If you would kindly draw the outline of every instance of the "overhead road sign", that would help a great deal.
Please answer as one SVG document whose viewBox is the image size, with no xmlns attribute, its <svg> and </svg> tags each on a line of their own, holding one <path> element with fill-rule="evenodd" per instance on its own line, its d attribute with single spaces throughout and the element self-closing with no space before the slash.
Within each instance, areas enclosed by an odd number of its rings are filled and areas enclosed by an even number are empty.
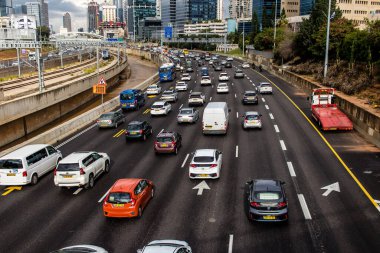
<svg viewBox="0 0 380 253">
<path fill-rule="evenodd" d="M 170 26 L 166 26 L 164 29 L 165 38 L 170 39 L 172 38 L 173 28 Z"/>
</svg>

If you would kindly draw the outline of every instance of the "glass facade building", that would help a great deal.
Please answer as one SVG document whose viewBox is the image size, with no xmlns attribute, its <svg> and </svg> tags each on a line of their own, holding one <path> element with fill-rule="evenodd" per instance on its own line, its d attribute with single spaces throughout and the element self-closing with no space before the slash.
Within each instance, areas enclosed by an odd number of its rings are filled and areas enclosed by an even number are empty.
<svg viewBox="0 0 380 253">
<path fill-rule="evenodd" d="M 128 26 L 128 33 L 133 36 L 134 34 L 137 36 L 139 28 L 139 22 L 145 18 L 151 17 L 155 17 L 156 15 L 156 0 L 128 0 L 127 24 Z"/>
<path fill-rule="evenodd" d="M 269 24 L 267 25 L 272 26 L 274 25 L 274 21 L 275 7 L 276 0 L 257 0 L 253 1 L 253 6 L 252 11 L 257 13 L 259 22 L 261 30 L 263 29 L 263 24 Z M 281 14 L 281 1 L 277 0 L 277 18 L 279 18 Z"/>
<path fill-rule="evenodd" d="M 217 0 L 208 0 L 210 1 L 202 0 L 190 0 L 189 3 L 189 19 L 191 23 L 195 23 L 205 21 L 215 20 L 217 17 Z"/>
<path fill-rule="evenodd" d="M 300 15 L 309 15 L 311 12 L 313 6 L 315 2 L 314 0 L 300 0 Z"/>
</svg>

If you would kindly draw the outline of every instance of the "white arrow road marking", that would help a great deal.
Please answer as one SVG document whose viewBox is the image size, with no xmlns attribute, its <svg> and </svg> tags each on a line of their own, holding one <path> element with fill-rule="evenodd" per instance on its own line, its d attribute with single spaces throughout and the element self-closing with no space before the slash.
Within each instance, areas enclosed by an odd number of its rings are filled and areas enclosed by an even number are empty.
<svg viewBox="0 0 380 253">
<path fill-rule="evenodd" d="M 181 166 L 182 169 L 184 167 L 189 156 L 189 154 L 187 154 Z"/>
<path fill-rule="evenodd" d="M 271 118 L 273 121 L 274 117 L 272 113 L 269 113 L 270 118 Z"/>
<path fill-rule="evenodd" d="M 203 190 L 210 190 L 210 188 L 204 180 L 203 181 L 193 188 L 193 189 L 198 190 L 197 195 L 201 195 L 203 194 Z"/>
<path fill-rule="evenodd" d="M 308 208 L 307 205 L 306 201 L 303 195 L 304 194 L 297 194 L 298 196 L 299 201 L 304 215 L 305 219 L 307 219 L 311 220 L 312 218 Z"/>
<path fill-rule="evenodd" d="M 295 171 L 293 166 L 292 163 L 293 162 L 287 162 L 287 164 L 290 174 L 292 177 L 296 177 Z"/>
<path fill-rule="evenodd" d="M 82 191 L 83 188 L 78 188 L 73 194 L 73 195 L 77 195 L 80 191 Z"/>
<path fill-rule="evenodd" d="M 282 150 L 286 151 L 287 149 L 284 141 L 282 140 L 280 140 L 280 143 Z"/>
<path fill-rule="evenodd" d="M 275 130 L 278 134 L 280 131 L 277 125 L 274 125 Z"/>
<path fill-rule="evenodd" d="M 341 192 L 340 191 L 339 183 L 337 182 L 332 184 L 321 188 L 321 189 L 326 190 L 322 195 L 325 196 L 327 196 L 333 191 Z"/>
<path fill-rule="evenodd" d="M 229 242 L 228 253 L 232 253 L 233 245 L 233 234 L 230 234 L 229 237 Z"/>
</svg>

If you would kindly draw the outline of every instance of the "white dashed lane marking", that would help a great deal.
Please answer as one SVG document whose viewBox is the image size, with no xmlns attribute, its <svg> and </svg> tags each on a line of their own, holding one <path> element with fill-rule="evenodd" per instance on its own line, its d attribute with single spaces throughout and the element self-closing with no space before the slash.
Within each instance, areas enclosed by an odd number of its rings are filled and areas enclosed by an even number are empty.
<svg viewBox="0 0 380 253">
<path fill-rule="evenodd" d="M 296 177 L 296 175 L 292 162 L 287 162 L 287 167 L 288 165 L 289 172 L 292 177 Z"/>
<path fill-rule="evenodd" d="M 278 134 L 280 131 L 277 125 L 274 125 L 275 130 Z"/>
<path fill-rule="evenodd" d="M 282 150 L 286 151 L 287 149 L 284 141 L 282 140 L 280 140 L 280 143 Z"/>
</svg>

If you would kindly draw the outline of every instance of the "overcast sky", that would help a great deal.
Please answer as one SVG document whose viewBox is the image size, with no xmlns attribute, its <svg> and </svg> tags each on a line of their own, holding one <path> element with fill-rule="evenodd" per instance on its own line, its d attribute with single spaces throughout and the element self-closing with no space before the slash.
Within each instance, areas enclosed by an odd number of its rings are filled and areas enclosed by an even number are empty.
<svg viewBox="0 0 380 253">
<path fill-rule="evenodd" d="M 72 23 L 72 27 L 73 31 L 77 31 L 78 28 L 82 27 L 86 29 L 87 27 L 87 23 L 86 19 L 87 15 L 87 5 L 90 0 L 51 0 L 49 1 L 45 0 L 49 5 L 49 23 L 52 25 L 55 32 L 59 32 L 59 28 L 63 26 L 63 17 L 64 13 L 69 12 L 71 16 Z M 37 0 L 13 0 L 13 5 L 22 4 L 26 2 L 33 2 Z M 96 1 L 99 3 L 104 1 Z"/>
</svg>

